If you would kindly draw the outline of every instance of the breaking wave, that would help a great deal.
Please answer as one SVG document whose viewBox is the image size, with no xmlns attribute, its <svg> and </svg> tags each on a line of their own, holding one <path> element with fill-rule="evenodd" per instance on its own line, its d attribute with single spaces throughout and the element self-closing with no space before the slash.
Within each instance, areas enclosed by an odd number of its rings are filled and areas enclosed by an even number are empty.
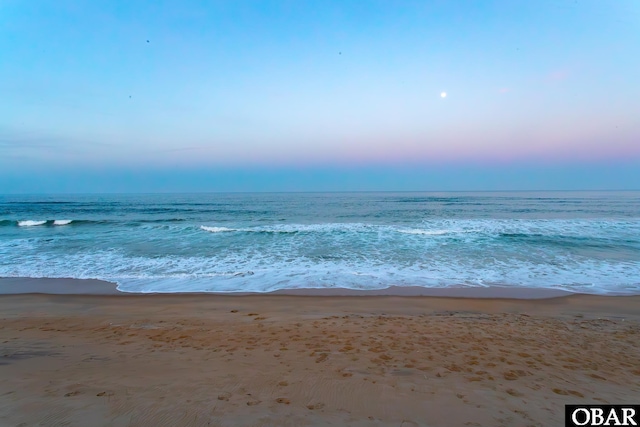
<svg viewBox="0 0 640 427">
<path fill-rule="evenodd" d="M 18 221 L 18 226 L 23 227 L 27 227 L 38 226 L 46 224 L 48 222 L 45 220 L 21 220 L 23 221 Z"/>
</svg>

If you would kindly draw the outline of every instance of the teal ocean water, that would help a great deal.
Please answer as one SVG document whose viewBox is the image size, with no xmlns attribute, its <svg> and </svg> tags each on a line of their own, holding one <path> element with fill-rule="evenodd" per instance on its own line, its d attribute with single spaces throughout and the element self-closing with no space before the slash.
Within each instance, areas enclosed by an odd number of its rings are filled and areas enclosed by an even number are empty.
<svg viewBox="0 0 640 427">
<path fill-rule="evenodd" d="M 391 285 L 434 287 L 487 286 L 543 287 L 598 294 L 640 294 L 640 192 L 536 192 L 456 193 L 332 193 L 188 194 L 0 196 L 0 276 L 94 278 L 116 282 L 120 290 L 128 292 L 250 291 L 263 292 L 288 288 L 327 288 L 380 289 Z"/>
</svg>

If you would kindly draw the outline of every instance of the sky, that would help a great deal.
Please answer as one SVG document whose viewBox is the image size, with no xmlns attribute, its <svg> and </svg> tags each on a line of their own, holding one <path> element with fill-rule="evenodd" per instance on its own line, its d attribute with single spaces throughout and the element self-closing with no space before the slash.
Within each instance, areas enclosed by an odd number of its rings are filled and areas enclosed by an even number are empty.
<svg viewBox="0 0 640 427">
<path fill-rule="evenodd" d="M 0 0 L 0 193 L 220 191 L 539 190 L 640 189 L 640 1 L 634 0 L 376 1 L 372 0 L 258 1 Z"/>
</svg>

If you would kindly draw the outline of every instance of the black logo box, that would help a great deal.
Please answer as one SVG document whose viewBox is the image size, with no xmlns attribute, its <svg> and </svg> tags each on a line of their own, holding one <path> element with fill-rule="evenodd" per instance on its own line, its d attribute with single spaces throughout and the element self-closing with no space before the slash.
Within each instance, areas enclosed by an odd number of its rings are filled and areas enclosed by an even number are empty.
<svg viewBox="0 0 640 427">
<path fill-rule="evenodd" d="M 565 405 L 565 427 L 624 426 L 640 426 L 640 405 Z"/>
</svg>

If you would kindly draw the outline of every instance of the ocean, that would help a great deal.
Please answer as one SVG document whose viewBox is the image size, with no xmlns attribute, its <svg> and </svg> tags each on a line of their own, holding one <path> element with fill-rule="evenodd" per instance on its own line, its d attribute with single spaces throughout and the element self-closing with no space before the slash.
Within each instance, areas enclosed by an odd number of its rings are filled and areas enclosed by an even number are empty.
<svg viewBox="0 0 640 427">
<path fill-rule="evenodd" d="M 265 193 L 72 195 L 0 195 L 0 277 L 97 278 L 117 283 L 120 291 L 137 293 L 160 292 L 266 292 L 280 289 L 321 288 L 381 289 L 389 286 L 456 287 L 479 287 L 496 286 L 550 288 L 595 294 L 640 294 L 640 192 L 464 192 L 420 193 L 365 192 L 359 193 Z"/>
</svg>

